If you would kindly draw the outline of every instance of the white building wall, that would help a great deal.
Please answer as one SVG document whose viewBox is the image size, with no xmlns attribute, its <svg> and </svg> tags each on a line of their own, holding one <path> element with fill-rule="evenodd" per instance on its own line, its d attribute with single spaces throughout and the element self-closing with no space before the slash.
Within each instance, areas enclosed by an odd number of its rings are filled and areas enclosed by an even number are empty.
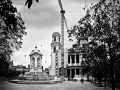
<svg viewBox="0 0 120 90">
<path fill-rule="evenodd" d="M 51 67 L 50 72 L 49 70 L 50 75 L 55 75 L 55 54 L 54 52 L 51 56 Z"/>
<path fill-rule="evenodd" d="M 58 68 L 62 67 L 61 66 L 61 50 L 59 50 L 58 53 Z"/>
<path fill-rule="evenodd" d="M 64 54 L 64 68 L 66 68 L 68 60 L 68 49 L 65 49 Z"/>
<path fill-rule="evenodd" d="M 83 54 L 79 55 L 79 62 L 81 66 L 82 59 L 82 55 Z"/>
</svg>

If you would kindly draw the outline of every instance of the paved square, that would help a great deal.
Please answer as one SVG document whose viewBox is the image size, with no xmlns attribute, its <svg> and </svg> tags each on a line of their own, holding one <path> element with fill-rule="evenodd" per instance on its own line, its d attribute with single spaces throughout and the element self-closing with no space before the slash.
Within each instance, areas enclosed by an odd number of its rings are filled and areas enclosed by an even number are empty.
<svg viewBox="0 0 120 90">
<path fill-rule="evenodd" d="M 62 82 L 64 83 L 52 84 L 36 84 L 38 85 L 34 84 L 19 84 L 11 83 L 6 81 L 4 82 L 0 82 L 0 90 L 111 90 L 111 88 L 104 89 L 106 88 L 102 87 L 99 87 L 95 86 L 92 84 L 88 82 L 83 83 L 79 82 L 67 81 Z M 116 90 L 120 90 L 120 89 L 116 89 Z"/>
</svg>

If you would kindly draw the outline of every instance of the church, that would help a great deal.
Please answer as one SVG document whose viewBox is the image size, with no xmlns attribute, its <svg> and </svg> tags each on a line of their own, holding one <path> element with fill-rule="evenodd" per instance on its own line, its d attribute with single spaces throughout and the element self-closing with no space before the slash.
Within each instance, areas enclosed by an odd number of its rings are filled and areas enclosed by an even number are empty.
<svg viewBox="0 0 120 90">
<path fill-rule="evenodd" d="M 83 49 L 81 48 L 82 46 L 82 42 L 79 47 L 75 47 L 73 46 L 71 50 L 71 48 L 69 49 L 64 49 L 64 74 L 63 76 L 71 80 L 74 79 L 72 78 L 76 76 L 74 75 L 81 75 L 81 71 L 83 67 L 82 63 L 84 60 L 83 56 L 82 58 L 82 52 L 81 54 L 80 49 Z M 61 69 L 62 64 L 61 59 L 61 36 L 59 32 L 54 32 L 52 35 L 51 51 L 51 65 L 49 70 L 49 74 L 52 75 L 54 75 L 58 77 L 62 76 L 61 72 L 62 72 L 63 69 Z M 83 39 L 80 41 L 86 41 L 84 42 L 88 41 Z"/>
</svg>

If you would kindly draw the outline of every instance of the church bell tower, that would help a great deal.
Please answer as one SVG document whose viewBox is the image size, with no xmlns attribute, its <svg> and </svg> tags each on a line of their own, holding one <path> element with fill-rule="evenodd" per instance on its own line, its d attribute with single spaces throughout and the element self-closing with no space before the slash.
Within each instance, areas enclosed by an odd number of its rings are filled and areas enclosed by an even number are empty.
<svg viewBox="0 0 120 90">
<path fill-rule="evenodd" d="M 57 51 L 61 48 L 60 37 L 60 33 L 58 32 L 54 32 L 52 36 L 51 51 L 51 54 L 56 53 L 56 51 Z"/>
<path fill-rule="evenodd" d="M 58 59 L 56 59 L 57 57 L 57 55 L 56 55 L 61 48 L 61 44 L 60 41 L 61 37 L 60 39 L 60 33 L 58 32 L 54 32 L 52 36 L 51 50 L 51 75 L 57 75 L 58 71 Z"/>
</svg>

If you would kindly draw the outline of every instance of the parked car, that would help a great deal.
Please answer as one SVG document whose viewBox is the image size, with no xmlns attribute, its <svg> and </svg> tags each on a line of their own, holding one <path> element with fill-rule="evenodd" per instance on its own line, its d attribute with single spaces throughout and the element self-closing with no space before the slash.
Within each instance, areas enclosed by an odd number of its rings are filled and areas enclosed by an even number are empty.
<svg viewBox="0 0 120 90">
<path fill-rule="evenodd" d="M 81 81 L 82 77 L 79 75 L 75 75 L 73 79 L 73 81 Z"/>
</svg>

